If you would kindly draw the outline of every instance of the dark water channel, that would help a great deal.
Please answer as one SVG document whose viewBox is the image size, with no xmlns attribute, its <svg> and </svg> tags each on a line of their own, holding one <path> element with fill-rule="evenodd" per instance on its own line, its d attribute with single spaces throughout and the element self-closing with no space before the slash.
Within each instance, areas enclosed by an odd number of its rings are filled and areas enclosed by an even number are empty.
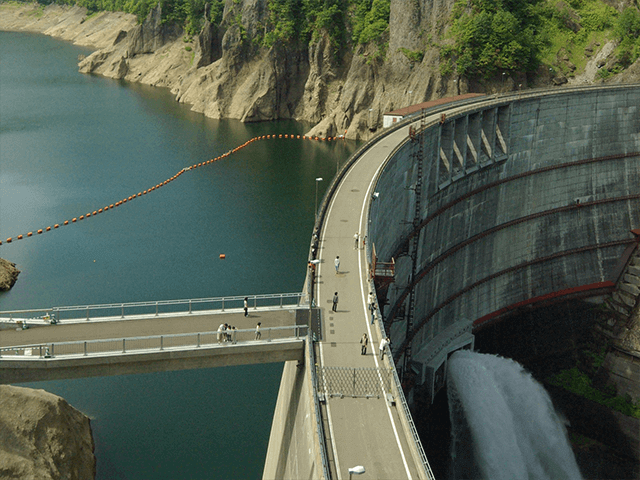
<svg viewBox="0 0 640 480">
<path fill-rule="evenodd" d="M 13 290 L 0 294 L 0 310 L 106 303 L 301 291 L 313 221 L 317 176 L 326 179 L 318 184 L 320 197 L 339 164 L 355 149 L 354 143 L 283 140 L 257 142 L 226 159 L 186 174 L 158 191 L 88 220 L 0 247 L 0 256 L 16 263 L 22 272 Z M 156 185 L 187 166 L 213 158 L 258 135 L 277 133 L 302 134 L 308 126 L 293 122 L 254 124 L 206 119 L 174 101 L 167 91 L 77 73 L 77 56 L 88 51 L 42 35 L 0 32 L 0 236 L 3 240 L 77 217 Z M 60 395 L 92 418 L 98 464 L 98 479 L 177 479 L 260 478 L 283 364 L 264 365 L 30 384 Z"/>
</svg>

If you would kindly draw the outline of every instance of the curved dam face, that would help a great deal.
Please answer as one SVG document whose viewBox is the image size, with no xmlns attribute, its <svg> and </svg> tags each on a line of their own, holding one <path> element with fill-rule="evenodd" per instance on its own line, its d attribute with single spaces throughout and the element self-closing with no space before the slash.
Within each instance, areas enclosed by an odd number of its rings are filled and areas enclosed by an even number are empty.
<svg viewBox="0 0 640 480">
<path fill-rule="evenodd" d="M 378 298 L 397 364 L 411 366 L 417 382 L 431 399 L 443 381 L 447 354 L 453 350 L 473 346 L 472 330 L 519 306 L 566 296 L 595 297 L 611 291 L 616 282 L 623 253 L 634 238 L 630 230 L 640 228 L 640 85 L 553 91 L 502 98 L 485 98 L 472 105 L 449 110 L 430 123 L 426 122 L 391 154 L 379 178 L 371 208 L 369 237 L 379 262 L 395 262 L 394 284 L 378 288 Z"/>
</svg>

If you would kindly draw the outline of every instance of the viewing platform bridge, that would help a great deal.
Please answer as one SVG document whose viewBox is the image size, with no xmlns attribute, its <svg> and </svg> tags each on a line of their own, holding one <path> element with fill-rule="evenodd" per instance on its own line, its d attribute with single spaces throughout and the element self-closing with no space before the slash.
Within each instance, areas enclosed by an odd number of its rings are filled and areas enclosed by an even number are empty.
<svg viewBox="0 0 640 480">
<path fill-rule="evenodd" d="M 150 302 L 48 308 L 44 309 L 0 312 L 0 383 L 18 383 L 35 381 L 151 372 L 250 364 L 303 360 L 305 340 L 308 334 L 309 306 L 304 304 L 305 295 L 300 293 L 247 296 L 247 316 L 244 311 L 244 296 Z M 236 329 L 218 330 L 225 324 Z M 257 333 L 256 328 L 258 321 L 261 325 Z"/>
</svg>

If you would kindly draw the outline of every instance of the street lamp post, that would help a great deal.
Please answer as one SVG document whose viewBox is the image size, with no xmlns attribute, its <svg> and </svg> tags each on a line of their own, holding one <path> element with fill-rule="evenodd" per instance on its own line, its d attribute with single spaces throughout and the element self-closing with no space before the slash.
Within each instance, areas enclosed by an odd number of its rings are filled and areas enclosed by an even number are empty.
<svg viewBox="0 0 640 480">
<path fill-rule="evenodd" d="M 317 222 L 318 214 L 317 208 L 318 196 L 318 183 L 324 179 L 322 177 L 318 177 L 314 180 L 316 181 L 316 185 L 315 204 L 315 219 Z"/>
</svg>

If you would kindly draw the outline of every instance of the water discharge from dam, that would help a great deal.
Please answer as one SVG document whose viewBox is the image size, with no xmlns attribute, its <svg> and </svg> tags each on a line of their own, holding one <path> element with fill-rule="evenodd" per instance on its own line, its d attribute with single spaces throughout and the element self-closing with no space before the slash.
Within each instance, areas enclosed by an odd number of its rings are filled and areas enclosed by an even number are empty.
<svg viewBox="0 0 640 480">
<path fill-rule="evenodd" d="M 496 356 L 460 350 L 452 355 L 448 363 L 447 379 L 452 441 L 451 446 L 452 455 L 450 478 L 480 478 L 494 480 L 558 479 L 577 480 L 582 478 L 568 440 L 564 426 L 544 388 L 519 364 L 512 360 Z"/>
</svg>

